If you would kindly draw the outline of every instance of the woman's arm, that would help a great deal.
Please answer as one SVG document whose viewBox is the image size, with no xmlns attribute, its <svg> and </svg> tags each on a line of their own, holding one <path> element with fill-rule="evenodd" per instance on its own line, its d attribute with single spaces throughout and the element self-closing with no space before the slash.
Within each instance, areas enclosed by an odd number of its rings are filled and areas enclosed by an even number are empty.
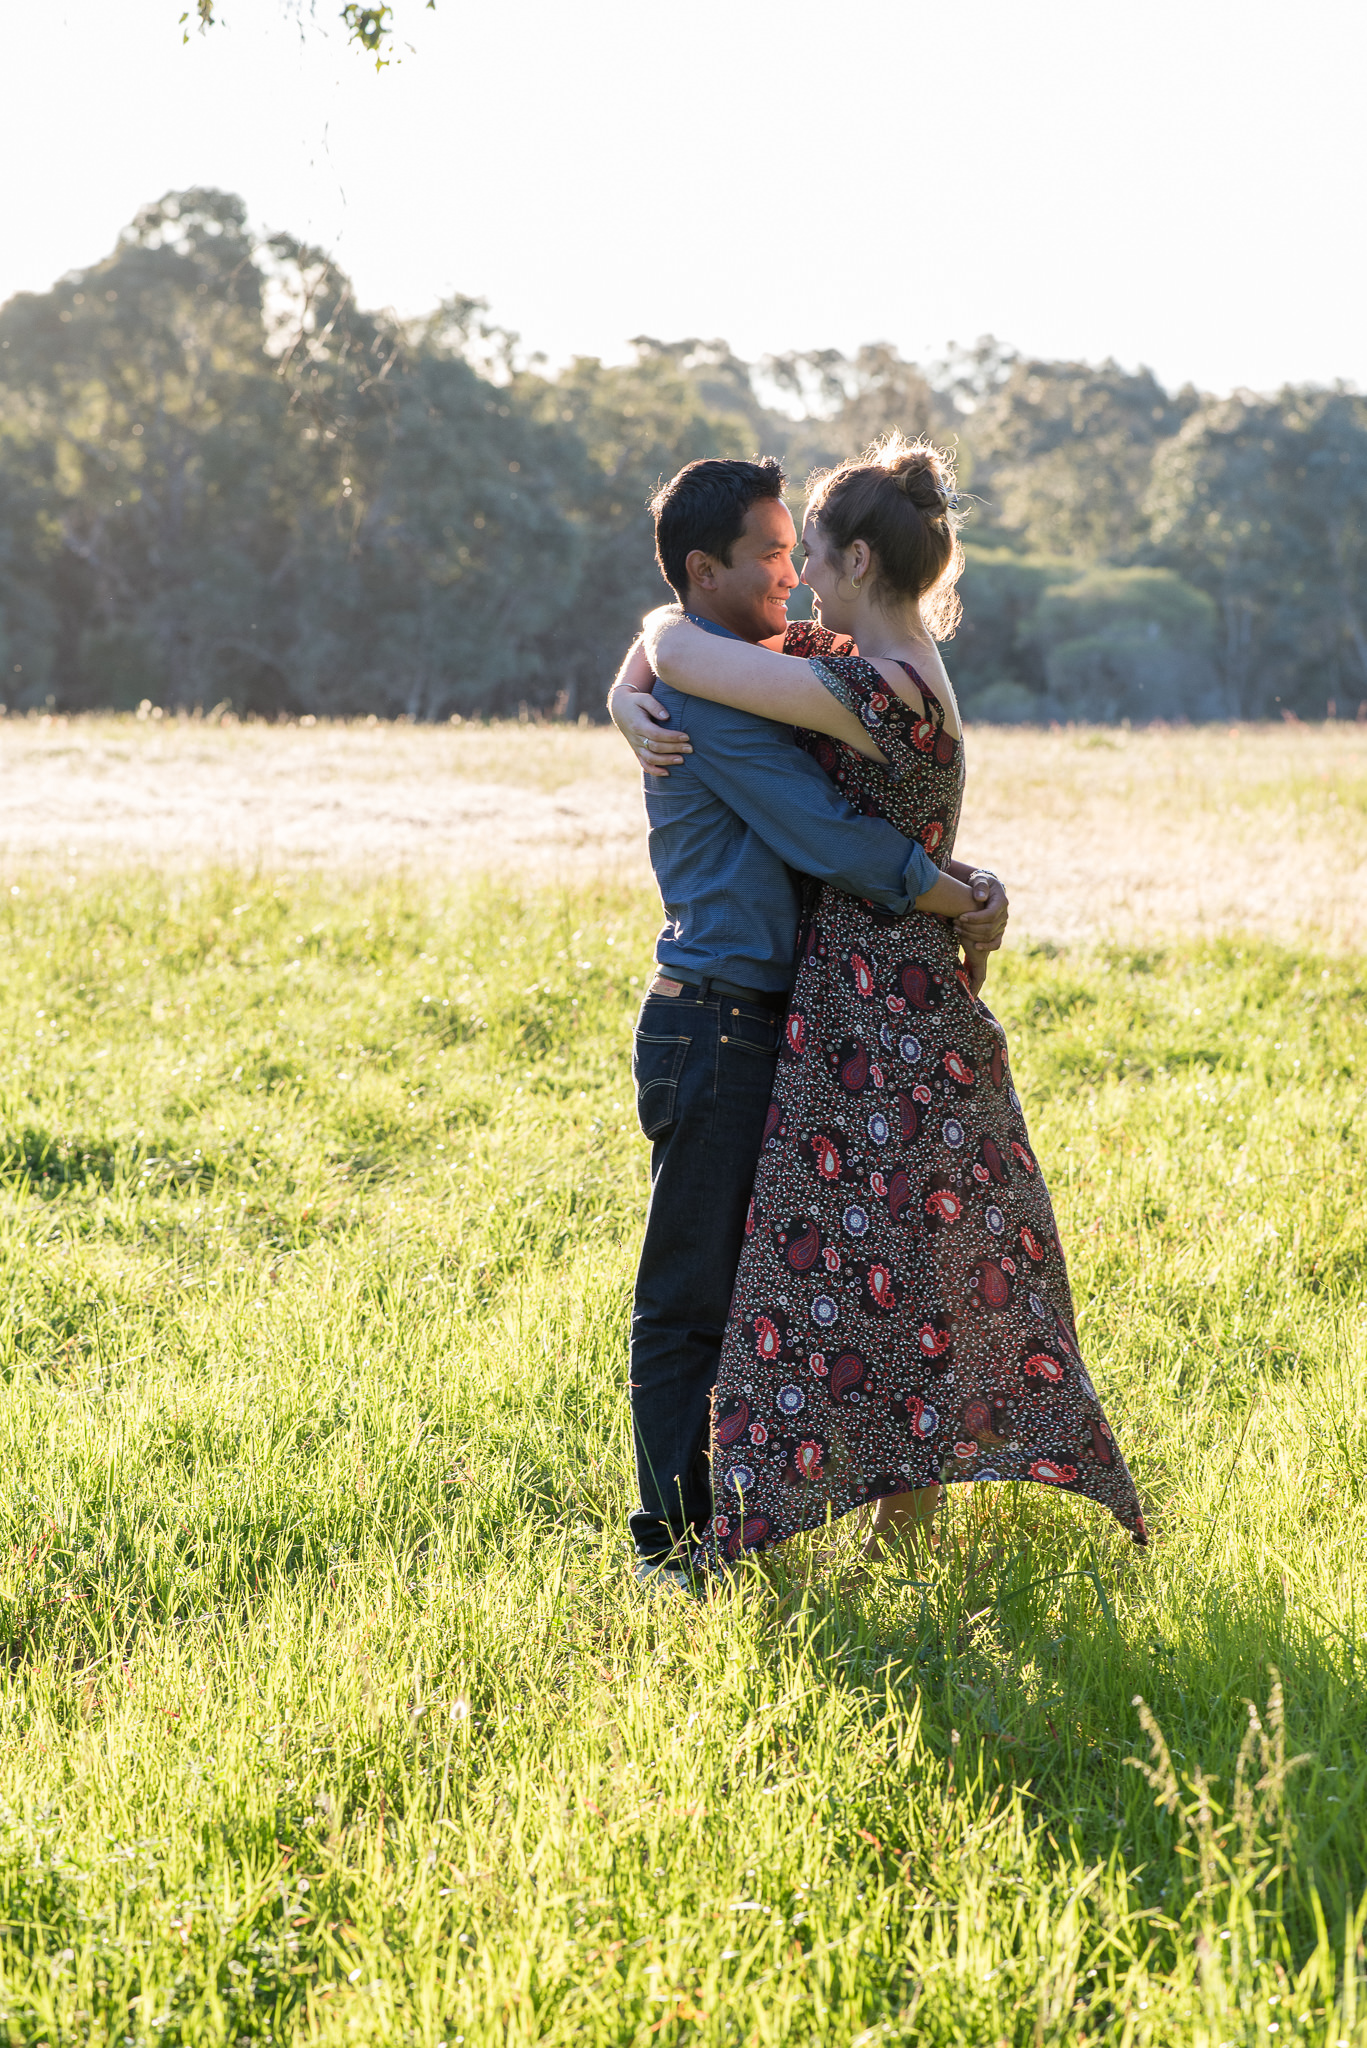
<svg viewBox="0 0 1367 2048">
<path fill-rule="evenodd" d="M 629 648 L 616 675 L 612 688 L 622 687 L 634 693 L 652 694 L 656 678 L 645 653 L 643 639 L 639 634 Z"/>
<path fill-rule="evenodd" d="M 915 899 L 914 908 L 948 919 L 958 919 L 977 908 L 972 888 L 951 875 L 942 873 L 931 888 Z"/>
<path fill-rule="evenodd" d="M 608 696 L 607 705 L 611 719 L 638 757 L 644 773 L 666 779 L 670 765 L 679 765 L 692 749 L 687 734 L 673 730 L 662 734 L 660 724 L 669 724 L 670 712 L 652 696 L 655 678 L 639 637 L 628 651 Z"/>
<path fill-rule="evenodd" d="M 646 618 L 642 641 L 653 672 L 678 690 L 776 721 L 830 734 L 870 758 L 883 759 L 860 720 L 822 685 L 808 663 L 742 641 L 709 634 L 679 616 L 674 608 L 663 608 Z"/>
</svg>

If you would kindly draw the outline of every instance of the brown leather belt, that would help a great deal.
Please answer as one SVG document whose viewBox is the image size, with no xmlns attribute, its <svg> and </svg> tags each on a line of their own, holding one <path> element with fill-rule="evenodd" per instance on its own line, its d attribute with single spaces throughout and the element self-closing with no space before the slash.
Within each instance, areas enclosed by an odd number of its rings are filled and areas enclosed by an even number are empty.
<svg viewBox="0 0 1367 2048">
<path fill-rule="evenodd" d="M 699 1002 L 706 1001 L 713 995 L 729 997 L 766 1010 L 787 1012 L 789 1000 L 789 991 L 766 991 L 731 983 L 727 980 L 707 977 L 700 983 L 688 981 L 658 972 L 647 988 L 647 994 L 658 994 L 673 997 L 682 995 Z"/>
</svg>

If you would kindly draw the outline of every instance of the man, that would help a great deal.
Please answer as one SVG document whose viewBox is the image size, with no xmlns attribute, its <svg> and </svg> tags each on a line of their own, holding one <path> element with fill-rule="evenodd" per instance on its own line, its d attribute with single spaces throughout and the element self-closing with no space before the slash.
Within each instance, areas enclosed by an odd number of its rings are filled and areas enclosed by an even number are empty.
<svg viewBox="0 0 1367 2048">
<path fill-rule="evenodd" d="M 684 697 L 652 679 L 636 646 L 630 651 L 608 700 L 614 716 L 644 761 L 650 856 L 665 910 L 653 979 L 638 1024 L 633 1061 L 641 1128 L 652 1143 L 651 1194 L 632 1310 L 630 1389 L 640 1507 L 628 1518 L 642 1582 L 684 1588 L 680 1550 L 710 1516 L 709 1409 L 795 964 L 803 878 L 810 877 L 904 915 L 941 873 L 925 852 L 884 821 L 858 815 L 786 727 L 719 704 Z M 797 533 L 782 499 L 784 476 L 777 463 L 706 460 L 686 465 L 654 499 L 657 559 L 686 613 L 705 629 L 757 643 L 782 636 L 788 597 L 799 581 L 790 560 Z M 972 885 L 981 908 L 956 926 L 961 935 L 988 949 L 998 944 L 1006 921 L 1006 898 L 996 878 L 954 863 L 951 871 Z M 673 719 L 668 739 L 650 721 Z"/>
</svg>

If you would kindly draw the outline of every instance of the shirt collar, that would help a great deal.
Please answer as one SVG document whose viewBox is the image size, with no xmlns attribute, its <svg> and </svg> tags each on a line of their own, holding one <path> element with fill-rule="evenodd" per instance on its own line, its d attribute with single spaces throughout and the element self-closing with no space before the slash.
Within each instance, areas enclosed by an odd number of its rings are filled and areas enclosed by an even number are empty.
<svg viewBox="0 0 1367 2048">
<path fill-rule="evenodd" d="M 684 617 L 705 631 L 715 635 L 739 640 L 741 637 L 722 625 L 697 615 L 685 612 Z"/>
</svg>

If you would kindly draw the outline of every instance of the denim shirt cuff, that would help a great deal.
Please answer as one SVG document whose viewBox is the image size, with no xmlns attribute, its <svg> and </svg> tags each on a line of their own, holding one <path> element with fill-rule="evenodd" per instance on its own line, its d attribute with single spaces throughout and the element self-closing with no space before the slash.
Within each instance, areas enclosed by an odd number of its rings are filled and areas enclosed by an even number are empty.
<svg viewBox="0 0 1367 2048">
<path fill-rule="evenodd" d="M 913 842 L 906 870 L 906 884 L 908 897 L 912 903 L 921 895 L 929 890 L 941 879 L 942 871 L 919 842 Z"/>
</svg>

